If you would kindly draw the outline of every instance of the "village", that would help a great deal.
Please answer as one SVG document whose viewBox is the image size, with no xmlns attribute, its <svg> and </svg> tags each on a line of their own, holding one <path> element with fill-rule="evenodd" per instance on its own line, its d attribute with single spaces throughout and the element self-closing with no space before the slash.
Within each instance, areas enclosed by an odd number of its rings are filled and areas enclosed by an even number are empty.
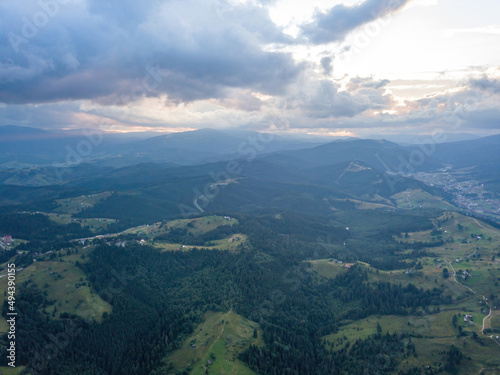
<svg viewBox="0 0 500 375">
<path fill-rule="evenodd" d="M 420 172 L 411 175 L 411 177 L 422 182 L 431 187 L 441 187 L 445 191 L 453 195 L 453 203 L 457 206 L 466 210 L 473 212 L 478 215 L 492 217 L 497 219 L 500 218 L 500 200 L 492 193 L 486 190 L 484 185 L 473 179 L 469 179 L 468 171 L 455 171 L 451 172 L 450 168 L 446 168 L 434 173 Z"/>
<path fill-rule="evenodd" d="M 5 235 L 7 236 L 0 237 L 0 250 L 4 250 L 5 251 L 10 250 L 10 248 L 13 242 L 13 238 L 12 235 Z"/>
</svg>

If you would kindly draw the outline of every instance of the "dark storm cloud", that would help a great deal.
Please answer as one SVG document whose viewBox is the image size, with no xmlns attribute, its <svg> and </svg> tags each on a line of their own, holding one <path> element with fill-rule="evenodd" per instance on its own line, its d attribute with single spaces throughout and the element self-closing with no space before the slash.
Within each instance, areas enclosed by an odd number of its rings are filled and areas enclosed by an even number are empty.
<svg viewBox="0 0 500 375">
<path fill-rule="evenodd" d="M 24 0 L 14 3 L 0 4 L 0 102 L 11 104 L 51 102 L 68 100 L 89 99 L 102 102 L 125 102 L 134 98 L 129 92 L 136 92 L 140 96 L 156 96 L 165 92 L 172 100 L 183 101 L 219 97 L 230 88 L 242 88 L 256 90 L 269 94 L 280 94 L 302 72 L 302 66 L 296 64 L 289 54 L 263 51 L 263 45 L 270 43 L 288 43 L 292 42 L 272 22 L 266 10 L 258 6 L 246 5 L 231 6 L 226 3 L 213 0 L 195 1 L 107 1 L 88 0 L 84 2 L 53 0 L 40 3 Z M 152 66 L 157 72 L 157 79 L 151 81 Z M 141 87 L 147 78 L 151 82 L 146 90 Z M 52 8 L 42 8 L 42 4 L 52 3 Z"/>
<path fill-rule="evenodd" d="M 387 15 L 403 7 L 403 6 L 411 0 L 367 0 L 362 3 L 351 7 L 340 4 L 336 5 L 325 13 L 316 13 L 312 22 L 302 26 L 302 36 L 307 37 L 313 44 L 319 44 L 340 41 L 344 39 L 348 33 L 360 26 Z"/>
</svg>

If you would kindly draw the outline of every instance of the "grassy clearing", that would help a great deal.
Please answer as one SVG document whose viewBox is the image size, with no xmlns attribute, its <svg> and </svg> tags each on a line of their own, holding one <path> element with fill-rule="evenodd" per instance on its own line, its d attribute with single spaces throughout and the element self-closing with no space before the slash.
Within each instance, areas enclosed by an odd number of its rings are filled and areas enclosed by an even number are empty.
<svg viewBox="0 0 500 375">
<path fill-rule="evenodd" d="M 451 209 L 455 209 L 456 207 L 441 198 L 432 195 L 420 189 L 411 189 L 391 196 L 392 200 L 398 208 L 438 208 L 450 210 Z"/>
<path fill-rule="evenodd" d="M 73 218 L 68 214 L 50 213 L 46 215 L 53 221 L 59 224 L 66 225 L 72 223 L 77 223 L 84 227 L 88 227 L 93 231 L 99 231 L 107 228 L 109 224 L 112 224 L 118 221 L 114 219 L 104 218 L 89 218 L 87 219 Z"/>
<path fill-rule="evenodd" d="M 444 245 L 427 249 L 436 256 L 418 258 L 423 268 L 400 271 L 380 271 L 367 264 L 357 263 L 367 269 L 370 282 L 382 281 L 405 285 L 412 283 L 417 286 L 426 289 L 437 287 L 444 289 L 446 295 L 453 297 L 454 303 L 450 305 L 431 306 L 431 309 L 439 307 L 440 312 L 436 314 L 417 316 L 373 316 L 341 326 L 339 332 L 325 337 L 329 346 L 339 348 L 346 343 L 365 338 L 377 332 L 378 323 L 384 332 L 407 332 L 413 336 L 412 340 L 416 346 L 418 358 L 406 357 L 401 364 L 401 370 L 424 364 L 435 364 L 443 361 L 443 353 L 453 344 L 461 349 L 465 358 L 458 374 L 478 374 L 482 369 L 484 374 L 497 374 L 500 367 L 500 346 L 487 336 L 481 334 L 483 319 L 489 314 L 489 309 L 481 295 L 499 294 L 500 264 L 497 258 L 500 250 L 500 231 L 478 220 L 452 212 L 446 212 L 442 217 L 433 220 L 434 230 L 410 233 L 407 239 L 403 234 L 398 240 L 405 242 L 434 242 L 443 239 Z M 342 271 L 342 266 L 324 260 L 315 262 L 315 271 L 325 277 L 334 277 Z M 500 327 L 499 311 L 494 311 L 492 318 L 486 321 L 486 327 Z M 457 283 L 451 273 L 448 279 L 443 277 L 443 268 L 447 268 L 452 273 L 454 269 L 457 273 Z M 463 319 L 465 314 L 473 314 L 473 325 Z M 469 272 L 473 277 L 462 278 L 463 270 Z M 473 339 L 473 333 L 479 335 L 479 342 Z M 466 335 L 460 337 L 459 326 Z M 453 325 L 453 316 L 457 317 L 456 325 Z M 473 289 L 477 294 L 472 293 L 467 286 Z M 413 205 L 419 202 L 411 201 Z"/>
<path fill-rule="evenodd" d="M 497 315 L 492 316 L 490 320 L 490 324 L 492 329 L 500 329 L 500 313 L 499 315 L 497 311 L 496 314 Z"/>
<path fill-rule="evenodd" d="M 328 278 L 334 278 L 338 275 L 343 273 L 347 271 L 350 264 L 341 264 L 336 261 L 332 261 L 331 259 L 324 259 L 320 260 L 309 261 L 307 262 L 311 265 L 309 270 L 317 272 L 321 276 Z"/>
<path fill-rule="evenodd" d="M 186 229 L 195 236 L 211 231 L 223 225 L 235 225 L 239 222 L 235 219 L 228 219 L 218 216 L 208 216 L 194 219 L 182 219 L 170 221 L 164 224 L 160 222 L 150 225 L 144 225 L 126 230 L 122 234 L 134 234 L 141 235 L 145 238 L 152 238 L 164 233 L 173 228 L 178 229 Z"/>
<path fill-rule="evenodd" d="M 362 201 L 353 200 L 356 206 L 356 209 L 366 210 L 367 209 L 394 209 L 394 206 L 385 204 Z"/>
<path fill-rule="evenodd" d="M 52 305 L 47 307 L 45 311 L 57 318 L 64 312 L 78 315 L 85 319 L 94 319 L 101 322 L 103 312 L 110 313 L 112 309 L 110 305 L 101 298 L 92 290 L 86 277 L 82 270 L 67 260 L 63 262 L 55 261 L 42 261 L 36 262 L 16 274 L 16 284 L 20 285 L 25 281 L 30 280 L 39 287 L 42 291 L 47 293 L 47 299 L 57 301 Z M 0 279 L 0 303 L 3 304 L 4 296 L 4 292 L 7 286 L 7 279 L 4 277 Z M 0 321 L 0 333 L 6 332 L 7 327 L 4 317 Z"/>
<path fill-rule="evenodd" d="M 356 209 L 366 210 L 373 209 L 393 209 L 395 208 L 393 204 L 389 201 L 367 201 L 351 199 L 333 199 L 332 202 L 335 207 L 335 202 L 340 202 L 344 203 L 348 201 L 352 203 L 354 203 Z"/>
<path fill-rule="evenodd" d="M 412 340 L 416 347 L 418 357 L 409 356 L 402 361 L 400 369 L 407 369 L 424 364 L 435 364 L 443 361 L 443 352 L 449 350 L 450 345 L 455 345 L 461 349 L 465 357 L 471 356 L 471 360 L 465 359 L 460 368 L 459 374 L 477 374 L 481 368 L 490 369 L 500 365 L 500 358 L 498 354 L 500 347 L 491 340 L 485 336 L 480 336 L 483 345 L 479 344 L 471 336 L 457 337 L 458 329 L 453 326 L 452 319 L 455 311 L 443 311 L 438 314 L 419 316 L 372 316 L 340 327 L 339 332 L 324 337 L 328 345 L 335 349 L 340 349 L 348 341 L 352 343 L 359 339 L 363 339 L 377 332 L 377 327 L 379 323 L 384 333 L 406 332 L 412 336 Z M 498 358 L 492 362 L 492 358 Z"/>
<path fill-rule="evenodd" d="M 460 375 L 478 374 L 481 369 L 489 371 L 495 370 L 495 372 L 486 372 L 483 374 L 498 374 L 498 367 L 500 364 L 498 353 L 499 347 L 490 339 L 484 337 L 482 345 L 475 341 L 470 337 L 464 337 L 460 338 L 454 337 L 452 338 L 437 338 L 433 339 L 423 338 L 413 338 L 412 340 L 415 345 L 418 356 L 417 358 L 410 357 L 408 363 L 403 361 L 401 368 L 405 369 L 410 367 L 422 365 L 422 363 L 434 364 L 444 362 L 444 351 L 448 351 L 451 345 L 455 345 L 462 351 L 464 358 L 461 363 L 458 373 Z"/>
<path fill-rule="evenodd" d="M 208 232 L 215 229 L 220 226 L 225 225 L 234 225 L 238 224 L 238 220 L 233 218 L 226 218 L 219 216 L 206 216 L 201 218 L 189 219 L 181 219 L 168 222 L 165 226 L 165 228 L 186 228 L 189 232 L 195 236 Z"/>
<path fill-rule="evenodd" d="M 25 367 L 26 366 L 19 366 L 15 368 L 14 368 L 7 366 L 1 366 L 0 369 L 0 375 L 18 375 L 22 373 L 24 371 Z"/>
<path fill-rule="evenodd" d="M 174 367 L 178 369 L 186 369 L 192 375 L 205 374 L 206 368 L 209 368 L 210 373 L 221 374 L 234 374 L 251 375 L 256 374 L 243 364 L 236 356 L 252 344 L 259 346 L 263 345 L 262 333 L 257 323 L 250 321 L 231 311 L 226 313 L 217 313 L 211 312 L 206 314 L 204 322 L 197 327 L 192 335 L 187 338 L 181 348 L 171 353 L 167 358 L 167 362 L 172 362 Z"/>
<path fill-rule="evenodd" d="M 11 246 L 9 247 L 14 248 L 17 246 L 28 243 L 28 241 L 27 240 L 17 239 L 13 239 L 12 242 Z"/>
<path fill-rule="evenodd" d="M 396 284 L 401 284 L 405 286 L 409 284 L 413 284 L 418 287 L 426 289 L 432 289 L 438 287 L 442 284 L 441 275 L 441 271 L 431 264 L 428 258 L 421 258 L 419 260 L 424 268 L 420 270 L 414 270 L 410 273 L 406 273 L 406 271 L 398 270 L 388 271 L 378 270 L 372 267 L 368 267 L 369 282 L 390 282 Z"/>
<path fill-rule="evenodd" d="M 59 205 L 60 206 L 53 211 L 57 213 L 68 214 L 75 214 L 82 211 L 85 208 L 92 207 L 96 204 L 108 198 L 112 195 L 112 192 L 103 192 L 103 193 L 88 195 L 82 195 L 82 196 L 56 200 Z"/>
<path fill-rule="evenodd" d="M 457 274 L 458 281 L 483 295 L 498 294 L 500 290 L 498 283 L 500 279 L 500 261 L 497 256 L 500 251 L 500 231 L 478 220 L 452 212 L 448 212 L 439 218 L 433 220 L 435 229 L 421 232 L 408 233 L 408 237 L 401 235 L 397 240 L 403 242 L 435 242 L 441 240 L 445 241 L 442 246 L 429 248 L 430 252 L 434 253 L 437 257 L 420 259 L 424 265 L 423 275 L 429 278 L 436 278 L 442 268 L 448 268 L 452 272 L 451 266 L 446 262 L 450 262 Z M 473 277 L 462 278 L 460 274 L 465 270 Z M 431 267 L 433 262 L 435 263 L 435 267 Z M 436 268 L 441 264 L 441 269 Z"/>
<path fill-rule="evenodd" d="M 341 327 L 337 333 L 326 336 L 325 339 L 330 342 L 336 347 L 346 340 L 343 336 L 347 337 L 347 341 L 353 342 L 359 339 L 364 339 L 371 335 L 377 333 L 377 326 L 380 325 L 383 332 L 395 333 L 398 332 L 406 332 L 413 335 L 436 338 L 449 338 L 457 335 L 457 328 L 452 326 L 452 320 L 453 312 L 442 312 L 438 314 L 419 316 L 371 316 L 351 323 Z"/>
<path fill-rule="evenodd" d="M 153 246 L 162 250 L 163 251 L 187 251 L 196 248 L 200 249 L 201 248 L 213 250 L 224 250 L 233 251 L 237 250 L 238 246 L 245 243 L 247 239 L 247 236 L 243 234 L 235 234 L 231 236 L 221 240 L 210 241 L 210 245 L 204 246 L 194 246 L 178 244 L 162 242 L 157 242 L 153 243 Z"/>
</svg>

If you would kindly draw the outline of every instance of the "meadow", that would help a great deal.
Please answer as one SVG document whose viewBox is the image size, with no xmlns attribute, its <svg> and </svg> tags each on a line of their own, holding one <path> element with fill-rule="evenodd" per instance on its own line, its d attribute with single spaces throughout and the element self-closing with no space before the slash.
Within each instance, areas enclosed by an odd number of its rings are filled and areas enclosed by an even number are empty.
<svg viewBox="0 0 500 375">
<path fill-rule="evenodd" d="M 263 345 L 262 333 L 258 324 L 242 317 L 232 311 L 224 313 L 220 312 L 208 312 L 205 316 L 204 321 L 195 329 L 193 334 L 185 339 L 180 349 L 176 350 L 169 355 L 166 360 L 171 362 L 171 367 L 181 370 L 186 370 L 191 375 L 200 375 L 208 373 L 232 375 L 252 375 L 256 374 L 237 358 L 238 354 L 242 352 L 252 344 L 259 346 Z"/>
</svg>

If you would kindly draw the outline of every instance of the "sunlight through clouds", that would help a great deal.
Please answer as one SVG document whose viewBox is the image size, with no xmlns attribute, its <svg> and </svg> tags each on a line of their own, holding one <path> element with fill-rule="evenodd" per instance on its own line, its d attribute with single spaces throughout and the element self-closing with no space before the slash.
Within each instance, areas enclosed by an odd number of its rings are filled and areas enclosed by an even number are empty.
<svg viewBox="0 0 500 375">
<path fill-rule="evenodd" d="M 452 97 L 470 90 L 470 79 L 479 75 L 495 79 L 500 63 L 500 28 L 494 15 L 500 13 L 500 4 L 481 0 L 472 4 L 464 0 L 347 0 L 302 2 L 293 0 L 260 1 L 256 0 L 194 0 L 165 2 L 152 0 L 139 4 L 130 1 L 102 3 L 94 0 L 80 0 L 69 7 L 61 1 L 46 9 L 24 0 L 12 5 L 0 4 L 0 15 L 5 43 L 0 45 L 0 125 L 28 124 L 46 128 L 91 126 L 88 115 L 110 117 L 125 127 L 203 127 L 234 128 L 242 126 L 264 129 L 273 102 L 288 102 L 290 129 L 330 128 L 332 134 L 350 127 L 358 129 L 384 124 L 388 127 L 422 115 L 420 100 L 425 98 Z M 418 126 L 432 118 L 427 110 Z M 352 85 L 357 80 L 362 80 L 366 87 Z M 492 106 L 493 100 L 487 100 L 482 107 Z M 378 88 L 375 82 L 388 82 Z"/>
</svg>

